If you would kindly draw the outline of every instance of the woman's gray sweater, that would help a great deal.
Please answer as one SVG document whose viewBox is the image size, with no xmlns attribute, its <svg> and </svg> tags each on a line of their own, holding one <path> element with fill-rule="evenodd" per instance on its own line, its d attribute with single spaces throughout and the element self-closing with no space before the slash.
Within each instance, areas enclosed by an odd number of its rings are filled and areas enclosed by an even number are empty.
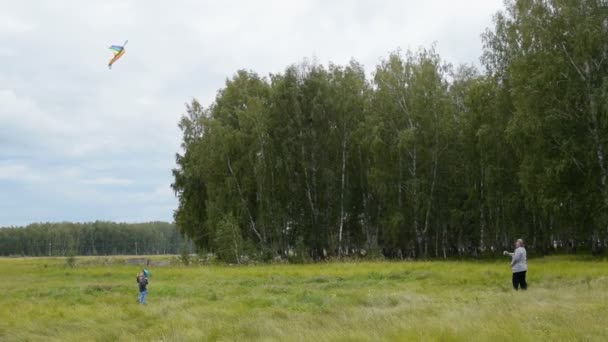
<svg viewBox="0 0 608 342">
<path fill-rule="evenodd" d="M 524 247 L 518 247 L 514 252 L 512 256 L 512 263 L 511 261 L 512 268 L 512 273 L 527 271 L 527 264 L 526 251 Z"/>
</svg>

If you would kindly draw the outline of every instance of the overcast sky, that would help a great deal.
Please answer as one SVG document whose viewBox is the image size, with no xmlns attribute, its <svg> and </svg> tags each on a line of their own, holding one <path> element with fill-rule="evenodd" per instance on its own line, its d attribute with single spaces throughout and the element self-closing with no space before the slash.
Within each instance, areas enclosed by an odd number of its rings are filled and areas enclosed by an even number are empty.
<svg viewBox="0 0 608 342">
<path fill-rule="evenodd" d="M 81 1 L 28 1 L 0 0 L 0 226 L 22 225 L 34 222 L 109 220 L 132 222 L 154 220 L 171 221 L 177 202 L 170 188 L 175 153 L 179 151 L 180 133 L 176 125 L 186 102 L 195 97 L 207 106 L 226 79 L 239 69 L 253 70 L 263 75 L 284 70 L 288 65 L 313 57 L 321 63 L 347 63 L 352 57 L 364 64 L 369 72 L 390 50 L 428 47 L 435 41 L 439 53 L 447 62 L 477 64 L 482 48 L 480 35 L 492 22 L 492 15 L 502 7 L 502 0 L 400 0 L 340 1 L 336 0 L 176 1 Z M 128 38 L 127 53 L 109 71 L 106 65 L 112 54 L 108 45 L 123 43 Z"/>
</svg>

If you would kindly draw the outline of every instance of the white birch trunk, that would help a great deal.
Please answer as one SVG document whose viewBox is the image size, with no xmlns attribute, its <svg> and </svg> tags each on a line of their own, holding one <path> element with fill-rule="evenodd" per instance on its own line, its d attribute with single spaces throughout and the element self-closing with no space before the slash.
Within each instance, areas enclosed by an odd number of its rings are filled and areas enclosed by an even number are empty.
<svg viewBox="0 0 608 342">
<path fill-rule="evenodd" d="M 346 139 L 343 139 L 342 148 L 342 159 L 341 182 L 341 194 L 340 213 L 339 236 L 339 255 L 342 256 L 343 250 L 342 242 L 343 236 L 344 214 L 344 199 L 345 183 L 346 161 Z"/>
<path fill-rule="evenodd" d="M 228 156 L 227 161 L 228 167 L 231 174 L 235 181 L 237 188 L 242 204 L 243 208 L 247 211 L 250 222 L 250 225 L 252 230 L 258 238 L 259 238 L 260 242 L 265 242 L 263 238 L 257 230 L 255 222 L 244 198 L 242 190 L 239 183 L 238 179 L 235 174 L 230 161 L 230 159 Z"/>
</svg>

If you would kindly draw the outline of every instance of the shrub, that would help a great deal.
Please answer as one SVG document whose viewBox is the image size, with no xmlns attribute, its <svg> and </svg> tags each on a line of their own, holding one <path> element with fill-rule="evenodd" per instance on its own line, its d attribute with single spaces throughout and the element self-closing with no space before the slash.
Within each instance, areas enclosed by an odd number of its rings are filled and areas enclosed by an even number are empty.
<svg viewBox="0 0 608 342">
<path fill-rule="evenodd" d="M 214 235 L 213 242 L 217 256 L 221 260 L 228 263 L 240 263 L 240 260 L 243 253 L 244 243 L 237 220 L 236 220 L 232 214 L 229 214 L 220 221 Z"/>
<path fill-rule="evenodd" d="M 191 264 L 191 257 L 189 252 L 187 246 L 183 246 L 179 258 L 180 262 L 184 265 L 187 266 Z"/>
<path fill-rule="evenodd" d="M 303 237 L 299 237 L 296 243 L 295 251 L 288 251 L 288 258 L 291 263 L 307 263 L 311 261 L 311 258 L 308 252 L 309 252 L 304 240 Z"/>
<path fill-rule="evenodd" d="M 74 253 L 72 252 L 70 253 L 69 253 L 65 261 L 66 262 L 66 266 L 72 268 L 76 266 L 77 259 L 76 258 Z"/>
</svg>

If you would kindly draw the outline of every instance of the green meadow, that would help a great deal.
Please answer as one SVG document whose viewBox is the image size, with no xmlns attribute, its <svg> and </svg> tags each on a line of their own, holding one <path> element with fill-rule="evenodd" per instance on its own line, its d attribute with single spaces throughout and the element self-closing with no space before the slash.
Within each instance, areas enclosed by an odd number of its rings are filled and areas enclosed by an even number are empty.
<svg viewBox="0 0 608 342">
<path fill-rule="evenodd" d="M 0 258 L 0 341 L 237 341 L 252 340 L 275 341 L 409 341 L 417 340 L 468 341 L 608 341 L 608 261 L 566 257 L 549 257 L 529 260 L 528 292 L 516 292 L 511 289 L 508 259 L 494 262 L 461 261 L 330 263 L 302 265 L 212 266 L 172 266 L 152 268 L 147 306 L 138 306 L 135 276 L 140 266 L 127 266 L 118 258 L 82 258 L 77 259 L 76 267 L 68 267 L 65 258 Z"/>
</svg>

